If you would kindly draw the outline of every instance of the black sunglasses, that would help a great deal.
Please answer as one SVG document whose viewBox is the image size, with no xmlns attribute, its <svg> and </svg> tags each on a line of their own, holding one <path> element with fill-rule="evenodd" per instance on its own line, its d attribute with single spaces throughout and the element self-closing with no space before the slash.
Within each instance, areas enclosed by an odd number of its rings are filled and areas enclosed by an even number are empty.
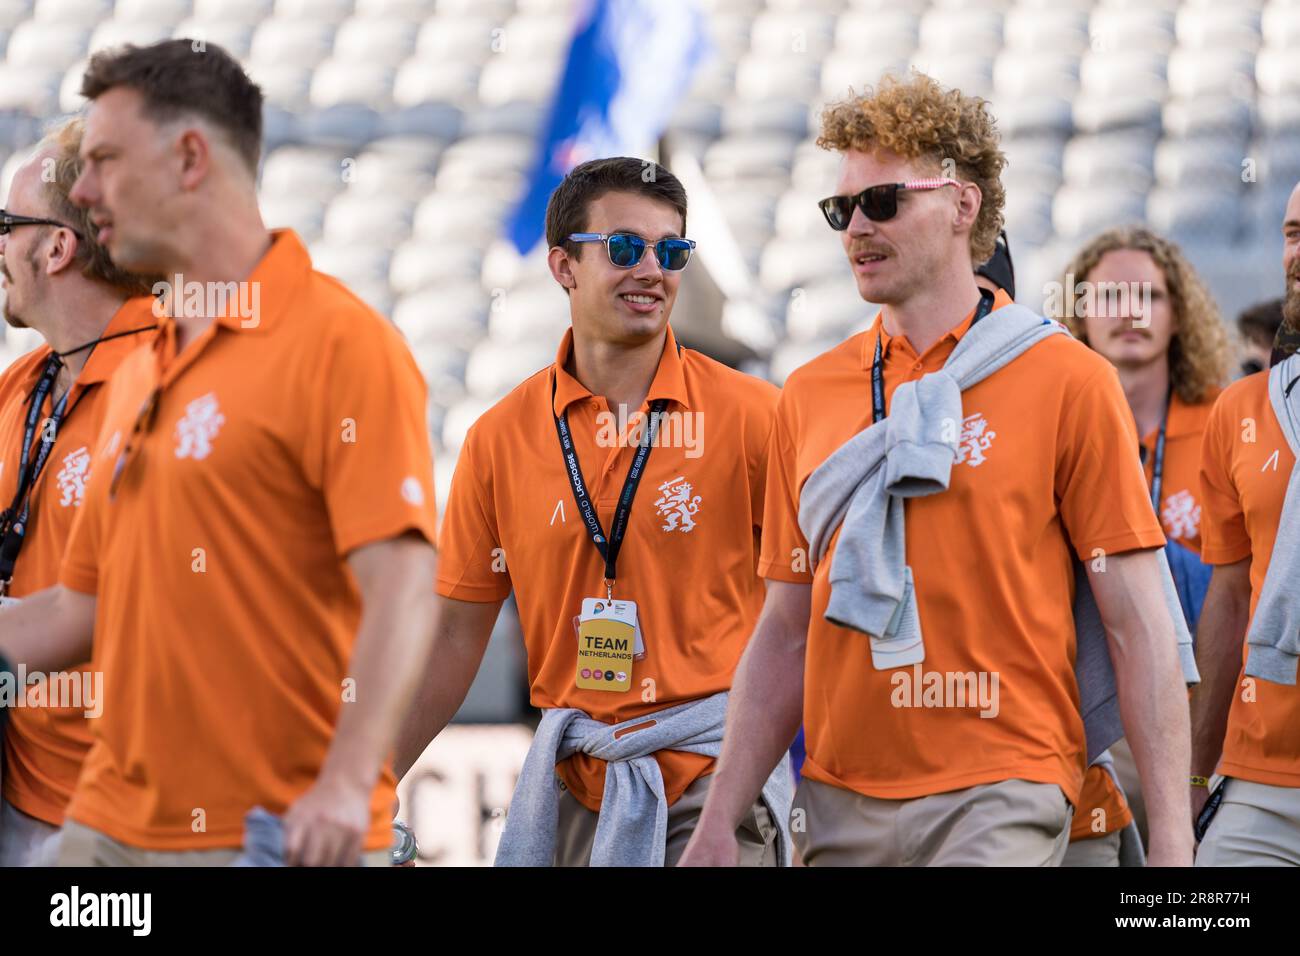
<svg viewBox="0 0 1300 956">
<path fill-rule="evenodd" d="M 848 228 L 855 208 L 859 208 L 870 221 L 882 222 L 893 218 L 897 214 L 898 193 L 903 190 L 929 190 L 951 185 L 959 187 L 963 184 L 947 176 L 906 182 L 882 184 L 870 187 L 855 195 L 847 196 L 834 196 L 821 200 L 818 205 L 832 229 L 842 231 Z"/>
<path fill-rule="evenodd" d="M 0 210 L 0 235 L 8 235 L 14 226 L 33 225 L 49 225 L 68 229 L 79 239 L 84 238 L 78 230 L 64 223 L 49 219 L 24 216 L 10 213 L 4 210 Z"/>
</svg>

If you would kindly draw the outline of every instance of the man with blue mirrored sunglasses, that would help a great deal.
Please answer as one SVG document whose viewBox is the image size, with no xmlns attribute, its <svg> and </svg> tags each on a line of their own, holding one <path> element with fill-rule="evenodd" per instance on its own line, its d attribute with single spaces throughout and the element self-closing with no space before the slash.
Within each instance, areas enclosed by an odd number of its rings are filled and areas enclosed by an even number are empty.
<svg viewBox="0 0 1300 956">
<path fill-rule="evenodd" d="M 757 569 L 768 443 L 777 397 L 775 387 L 679 346 L 668 321 L 694 242 L 685 238 L 686 194 L 679 181 L 664 168 L 629 157 L 590 161 L 575 168 L 552 195 L 547 212 L 548 265 L 569 299 L 572 324 L 553 364 L 525 381 L 471 427 L 459 456 L 443 525 L 437 587 L 443 614 L 421 693 L 398 748 L 396 770 L 403 774 L 457 710 L 475 675 L 502 603 L 513 591 L 526 646 L 531 703 L 544 713 L 508 812 L 496 865 L 674 865 L 695 827 L 720 747 L 726 693 L 764 597 Z M 738 820 L 739 863 L 754 866 L 788 862 L 789 770 L 784 763 Z"/>
<path fill-rule="evenodd" d="M 650 243 L 640 236 L 630 233 L 573 233 L 568 236 L 568 241 L 578 243 L 599 241 L 604 243 L 611 264 L 624 269 L 633 268 L 639 264 L 647 248 L 653 248 L 655 256 L 661 268 L 668 271 L 678 272 L 684 269 L 696 244 L 692 239 L 666 238 Z"/>
</svg>

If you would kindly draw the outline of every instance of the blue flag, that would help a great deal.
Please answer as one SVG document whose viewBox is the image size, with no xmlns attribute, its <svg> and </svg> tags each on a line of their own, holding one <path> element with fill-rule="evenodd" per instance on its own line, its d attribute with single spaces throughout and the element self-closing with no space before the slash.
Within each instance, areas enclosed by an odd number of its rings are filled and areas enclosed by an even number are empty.
<svg viewBox="0 0 1300 956">
<path fill-rule="evenodd" d="M 544 236 L 546 206 L 552 192 L 572 168 L 585 160 L 629 154 L 660 137 L 679 99 L 685 94 L 696 67 L 710 49 L 703 15 L 693 2 L 646 2 L 642 0 L 589 0 L 579 17 L 564 70 L 525 193 L 506 230 L 519 253 L 525 254 Z"/>
</svg>

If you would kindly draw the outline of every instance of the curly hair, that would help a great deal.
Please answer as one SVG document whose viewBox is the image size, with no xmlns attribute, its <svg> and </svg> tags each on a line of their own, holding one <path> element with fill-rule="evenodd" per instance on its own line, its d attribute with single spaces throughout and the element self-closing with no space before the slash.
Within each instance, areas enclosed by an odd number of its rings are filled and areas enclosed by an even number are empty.
<svg viewBox="0 0 1300 956">
<path fill-rule="evenodd" d="M 996 125 L 985 100 L 943 87 L 930 76 L 914 70 L 906 81 L 890 75 L 883 78 L 878 88 L 856 96 L 851 89 L 847 99 L 826 106 L 821 116 L 822 129 L 816 144 L 824 149 L 842 151 L 884 148 L 908 159 L 923 158 L 941 170 L 947 159 L 955 164 L 956 178 L 976 185 L 983 199 L 970 239 L 972 262 L 983 263 L 993 254 L 997 236 L 1002 228 L 1005 193 L 1000 177 L 1006 162 Z"/>
<path fill-rule="evenodd" d="M 1189 405 L 1204 402 L 1213 390 L 1226 384 L 1231 359 L 1229 339 L 1217 305 L 1205 284 L 1176 244 L 1144 227 L 1128 226 L 1107 230 L 1088 242 L 1074 257 L 1067 267 L 1062 285 L 1061 303 L 1063 314 L 1058 317 L 1078 340 L 1088 344 L 1083 320 L 1079 314 L 1075 283 L 1083 282 L 1107 252 L 1129 250 L 1146 252 L 1164 275 L 1177 328 L 1170 342 L 1169 365 L 1172 384 L 1180 399 Z"/>
</svg>

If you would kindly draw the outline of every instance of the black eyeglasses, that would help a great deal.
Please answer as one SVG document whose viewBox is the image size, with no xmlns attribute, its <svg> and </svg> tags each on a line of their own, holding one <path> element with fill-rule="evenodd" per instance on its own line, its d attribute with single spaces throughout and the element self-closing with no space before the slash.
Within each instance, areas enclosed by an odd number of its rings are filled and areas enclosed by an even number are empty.
<svg viewBox="0 0 1300 956">
<path fill-rule="evenodd" d="M 33 225 L 49 225 L 68 229 L 79 239 L 83 238 L 78 230 L 64 223 L 49 219 L 24 216 L 10 213 L 4 210 L 0 210 L 0 235 L 9 235 L 14 226 Z"/>
<path fill-rule="evenodd" d="M 679 271 L 684 269 L 696 244 L 694 240 L 675 238 L 662 239 L 652 244 L 640 236 L 629 233 L 602 234 L 598 233 L 573 233 L 567 237 L 569 241 L 582 243 L 599 241 L 605 244 L 610 262 L 618 268 L 633 268 L 641 261 L 647 248 L 652 245 L 658 262 L 662 269 L 669 271 Z"/>
<path fill-rule="evenodd" d="M 959 181 L 944 176 L 899 183 L 891 183 L 872 186 L 855 195 L 849 196 L 834 196 L 821 200 L 818 205 L 832 229 L 842 231 L 848 228 L 855 208 L 859 208 L 870 221 L 881 222 L 891 219 L 897 214 L 898 193 L 903 190 L 928 190 L 940 188 L 947 185 L 962 186 Z"/>
</svg>

